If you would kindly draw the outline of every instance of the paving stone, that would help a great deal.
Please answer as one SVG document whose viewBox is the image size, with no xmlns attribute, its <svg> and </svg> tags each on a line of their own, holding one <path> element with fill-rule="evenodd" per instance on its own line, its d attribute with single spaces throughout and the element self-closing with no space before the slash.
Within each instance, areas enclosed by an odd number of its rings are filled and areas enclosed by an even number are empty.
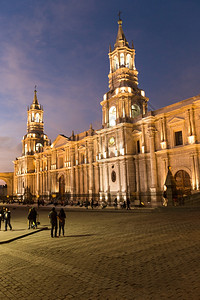
<svg viewBox="0 0 200 300">
<path fill-rule="evenodd" d="M 199 211 L 191 210 L 172 211 L 168 210 L 163 212 L 157 211 L 150 213 L 122 213 L 86 211 L 79 212 L 67 210 L 66 237 L 55 239 L 50 238 L 50 231 L 43 231 L 14 241 L 8 244 L 0 244 L 0 259 L 1 263 L 0 284 L 0 299 L 30 299 L 52 300 L 73 299 L 89 300 L 102 299 L 132 300 L 167 299 L 196 300 L 200 299 L 199 278 L 200 271 L 199 262 L 200 255 L 199 250 L 199 238 L 200 234 Z M 14 236 L 27 227 L 27 208 L 18 208 L 12 211 L 12 222 L 16 232 L 0 232 L 0 238 L 5 238 L 5 234 Z M 47 208 L 39 210 L 41 226 L 49 224 Z"/>
</svg>

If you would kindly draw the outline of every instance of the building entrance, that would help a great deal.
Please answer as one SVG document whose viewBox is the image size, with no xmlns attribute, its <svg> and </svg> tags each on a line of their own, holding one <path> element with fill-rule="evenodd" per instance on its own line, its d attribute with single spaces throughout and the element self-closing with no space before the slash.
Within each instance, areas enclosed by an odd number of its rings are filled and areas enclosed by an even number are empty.
<svg viewBox="0 0 200 300">
<path fill-rule="evenodd" d="M 65 189 L 65 182 L 63 174 L 59 179 L 59 195 L 61 200 L 64 199 Z"/>
<path fill-rule="evenodd" d="M 179 170 L 175 175 L 175 180 L 177 189 L 183 193 L 181 194 L 185 194 L 187 195 L 191 193 L 192 185 L 191 187 L 191 182 L 189 174 L 185 171 L 183 170 Z"/>
</svg>

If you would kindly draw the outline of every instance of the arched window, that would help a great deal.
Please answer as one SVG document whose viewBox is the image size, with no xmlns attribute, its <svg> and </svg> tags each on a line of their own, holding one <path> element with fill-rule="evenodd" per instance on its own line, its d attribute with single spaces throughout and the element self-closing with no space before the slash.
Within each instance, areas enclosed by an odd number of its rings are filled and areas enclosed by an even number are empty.
<svg viewBox="0 0 200 300">
<path fill-rule="evenodd" d="M 130 54 L 127 54 L 126 59 L 126 66 L 127 68 L 131 68 L 131 58 Z"/>
<path fill-rule="evenodd" d="M 118 59 L 116 55 L 114 58 L 114 70 L 118 69 L 119 65 L 118 63 Z"/>
<path fill-rule="evenodd" d="M 38 153 L 41 148 L 42 150 L 43 145 L 41 143 L 37 143 L 36 146 L 36 150 Z"/>
<path fill-rule="evenodd" d="M 140 114 L 140 109 L 138 105 L 136 104 L 135 104 L 131 106 L 131 110 L 132 118 L 134 118 Z"/>
<path fill-rule="evenodd" d="M 27 149 L 27 144 L 25 144 L 25 154 L 27 153 L 28 147 Z"/>
<path fill-rule="evenodd" d="M 113 106 L 109 109 L 109 125 L 111 126 L 115 126 L 116 124 L 116 108 L 117 107 Z"/>
<path fill-rule="evenodd" d="M 36 116 L 35 121 L 38 122 L 39 122 L 39 113 L 36 113 Z"/>
<path fill-rule="evenodd" d="M 120 66 L 124 66 L 124 54 L 122 52 L 120 55 Z"/>
<path fill-rule="evenodd" d="M 32 111 L 32 116 L 31 121 L 34 122 L 34 113 Z"/>
</svg>

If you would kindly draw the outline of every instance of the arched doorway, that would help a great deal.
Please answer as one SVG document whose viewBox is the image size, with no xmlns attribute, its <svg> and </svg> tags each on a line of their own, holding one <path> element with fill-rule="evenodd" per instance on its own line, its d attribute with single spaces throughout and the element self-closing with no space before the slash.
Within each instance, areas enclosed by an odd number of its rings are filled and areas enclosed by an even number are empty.
<svg viewBox="0 0 200 300">
<path fill-rule="evenodd" d="M 65 184 L 64 175 L 61 175 L 59 179 L 59 195 L 61 200 L 64 200 L 65 188 Z"/>
<path fill-rule="evenodd" d="M 175 176 L 174 176 L 176 184 L 177 189 L 182 192 L 182 193 L 187 195 L 191 193 L 192 185 L 191 187 L 191 182 L 189 174 L 186 171 L 182 170 L 178 170 L 180 171 L 176 172 Z"/>
<path fill-rule="evenodd" d="M 0 173 L 0 178 L 1 182 L 0 185 L 5 184 L 7 185 L 7 195 L 12 197 L 13 195 L 13 173 L 11 172 L 7 172 L 3 173 Z"/>
<path fill-rule="evenodd" d="M 0 179 L 0 200 L 5 200 L 7 196 L 7 184 L 4 180 Z"/>
</svg>

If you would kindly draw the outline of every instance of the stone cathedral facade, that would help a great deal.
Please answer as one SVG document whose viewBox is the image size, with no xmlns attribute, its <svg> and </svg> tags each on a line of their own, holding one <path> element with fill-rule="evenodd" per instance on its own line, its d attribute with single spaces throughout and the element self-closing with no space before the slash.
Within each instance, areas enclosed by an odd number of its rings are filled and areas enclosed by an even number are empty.
<svg viewBox="0 0 200 300">
<path fill-rule="evenodd" d="M 110 72 L 108 76 L 109 80 L 109 90 L 103 97 L 101 102 L 102 112 L 102 128 L 94 131 L 91 125 L 89 130 L 69 137 L 60 134 L 52 144 L 44 132 L 43 109 L 38 101 L 35 89 L 33 102 L 28 110 L 27 121 L 27 132 L 22 141 L 22 156 L 14 161 L 14 195 L 23 196 L 27 187 L 35 197 L 71 199 L 82 200 L 94 198 L 99 201 L 106 201 L 111 204 L 116 197 L 119 202 L 130 198 L 131 202 L 140 200 L 146 202 L 158 203 L 165 188 L 165 183 L 169 165 L 179 190 L 185 193 L 194 193 L 199 190 L 200 175 L 199 171 L 200 129 L 200 95 L 182 101 L 154 111 L 148 111 L 148 100 L 143 90 L 138 87 L 138 72 L 135 66 L 135 49 L 126 40 L 122 27 L 122 21 L 118 20 L 118 32 L 114 48 L 109 49 Z"/>
</svg>

